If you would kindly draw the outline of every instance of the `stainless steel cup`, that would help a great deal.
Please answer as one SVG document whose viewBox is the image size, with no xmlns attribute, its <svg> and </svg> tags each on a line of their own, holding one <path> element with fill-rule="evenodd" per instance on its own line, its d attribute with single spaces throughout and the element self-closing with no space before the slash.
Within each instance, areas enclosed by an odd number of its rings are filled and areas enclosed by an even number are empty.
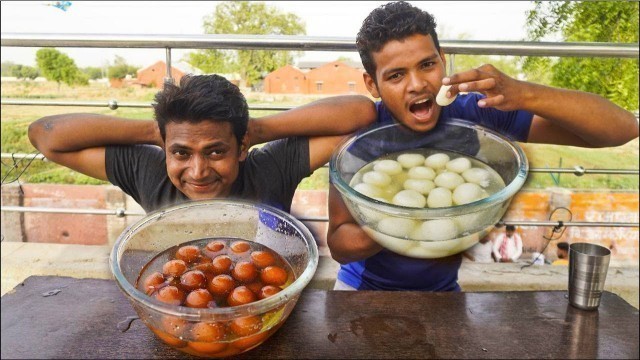
<svg viewBox="0 0 640 360">
<path fill-rule="evenodd" d="M 569 303 L 574 307 L 585 310 L 596 310 L 600 303 L 601 296 L 604 286 L 610 260 L 610 250 L 605 247 L 593 244 L 585 243 L 575 243 L 570 245 L 569 250 Z"/>
</svg>

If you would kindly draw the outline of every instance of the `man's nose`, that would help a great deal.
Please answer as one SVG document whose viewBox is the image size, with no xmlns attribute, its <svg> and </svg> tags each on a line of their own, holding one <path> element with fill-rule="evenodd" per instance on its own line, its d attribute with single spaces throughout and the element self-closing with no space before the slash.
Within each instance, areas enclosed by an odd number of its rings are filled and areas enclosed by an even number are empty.
<svg viewBox="0 0 640 360">
<path fill-rule="evenodd" d="M 409 81 L 408 84 L 409 91 L 416 92 L 421 92 L 424 88 L 426 86 L 426 82 L 418 73 L 414 72 L 409 72 L 407 76 Z"/>
<path fill-rule="evenodd" d="M 206 177 L 208 174 L 209 169 L 208 162 L 202 155 L 197 155 L 193 157 L 191 169 L 192 177 L 195 179 L 200 179 Z"/>
</svg>

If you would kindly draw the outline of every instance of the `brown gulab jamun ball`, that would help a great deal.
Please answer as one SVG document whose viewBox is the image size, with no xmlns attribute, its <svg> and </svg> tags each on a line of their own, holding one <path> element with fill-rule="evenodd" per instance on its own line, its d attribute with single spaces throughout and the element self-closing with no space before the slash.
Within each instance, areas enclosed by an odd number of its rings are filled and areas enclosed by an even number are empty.
<svg viewBox="0 0 640 360">
<path fill-rule="evenodd" d="M 179 248 L 176 252 L 175 258 L 179 260 L 183 260 L 187 263 L 192 263 L 199 260 L 201 254 L 200 250 L 197 246 L 191 245 L 186 245 Z"/>
<path fill-rule="evenodd" d="M 154 272 L 145 278 L 143 282 L 143 288 L 142 290 L 146 293 L 144 294 L 150 295 L 154 292 L 159 288 L 159 285 L 163 284 L 165 281 L 163 274 L 159 272 Z"/>
<path fill-rule="evenodd" d="M 278 266 L 269 266 L 261 270 L 260 274 L 260 278 L 264 284 L 279 286 L 283 285 L 286 283 L 288 276 L 287 272 L 282 268 Z"/>
<path fill-rule="evenodd" d="M 210 280 L 207 285 L 207 290 L 216 296 L 224 296 L 230 293 L 235 287 L 235 280 L 229 275 L 225 274 L 217 275 Z"/>
<path fill-rule="evenodd" d="M 183 274 L 187 270 L 187 266 L 185 262 L 181 260 L 174 259 L 167 262 L 163 265 L 162 271 L 165 276 L 177 277 Z"/>
<path fill-rule="evenodd" d="M 231 273 L 234 279 L 244 283 L 248 283 L 254 280 L 257 276 L 258 272 L 254 264 L 248 261 L 238 261 L 234 267 Z"/>
<path fill-rule="evenodd" d="M 185 306 L 193 308 L 201 308 L 216 307 L 214 299 L 210 292 L 206 289 L 197 289 L 190 292 L 186 297 L 184 304 Z"/>
<path fill-rule="evenodd" d="M 275 257 L 270 252 L 266 251 L 253 251 L 250 256 L 251 256 L 251 260 L 255 265 L 258 268 L 264 268 L 268 266 L 276 264 L 275 263 Z"/>
<path fill-rule="evenodd" d="M 180 283 L 183 288 L 189 291 L 206 287 L 206 280 L 207 280 L 205 275 L 202 271 L 198 270 L 190 270 L 181 275 L 180 279 Z"/>
<path fill-rule="evenodd" d="M 178 306 L 181 305 L 185 298 L 185 293 L 179 289 L 175 286 L 170 285 L 160 288 L 157 292 L 156 299 L 165 303 Z"/>
<path fill-rule="evenodd" d="M 244 241 L 236 241 L 232 243 L 230 247 L 233 252 L 236 253 L 243 253 L 249 250 L 250 250 L 251 246 L 248 242 Z"/>
<path fill-rule="evenodd" d="M 214 258 L 212 262 L 214 271 L 214 274 L 229 274 L 231 271 L 233 264 L 232 259 L 227 255 L 219 255 Z"/>
<path fill-rule="evenodd" d="M 236 306 L 250 303 L 256 301 L 257 297 L 250 289 L 245 286 L 238 286 L 230 292 L 227 298 L 227 303 L 231 306 Z"/>
</svg>

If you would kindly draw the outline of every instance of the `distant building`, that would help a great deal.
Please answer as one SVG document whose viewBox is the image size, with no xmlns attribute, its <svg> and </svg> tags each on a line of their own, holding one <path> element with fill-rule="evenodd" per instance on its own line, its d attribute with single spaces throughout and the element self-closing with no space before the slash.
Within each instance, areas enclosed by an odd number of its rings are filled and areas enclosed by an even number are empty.
<svg viewBox="0 0 640 360">
<path fill-rule="evenodd" d="M 265 77 L 264 84 L 264 92 L 274 94 L 358 94 L 369 95 L 363 80 L 363 69 L 350 66 L 341 61 L 336 61 L 324 64 L 308 62 L 300 64 L 307 69 L 300 69 L 291 65 L 287 65 L 272 72 Z M 357 66 L 358 63 L 353 63 Z"/>
<path fill-rule="evenodd" d="M 268 74 L 263 81 L 264 92 L 274 94 L 307 94 L 307 86 L 305 74 L 297 68 L 291 65 L 287 65 Z"/>
<path fill-rule="evenodd" d="M 137 71 L 137 77 L 133 84 L 161 89 L 167 75 L 167 67 L 165 61 L 159 61 L 151 65 Z M 180 80 L 186 73 L 173 66 L 171 66 L 171 76 L 176 84 L 179 83 Z"/>
</svg>

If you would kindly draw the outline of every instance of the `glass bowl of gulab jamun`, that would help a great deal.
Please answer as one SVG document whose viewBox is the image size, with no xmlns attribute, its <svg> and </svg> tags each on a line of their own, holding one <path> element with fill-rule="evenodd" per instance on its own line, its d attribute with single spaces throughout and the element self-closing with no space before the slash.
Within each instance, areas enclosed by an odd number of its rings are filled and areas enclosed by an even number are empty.
<svg viewBox="0 0 640 360">
<path fill-rule="evenodd" d="M 318 250 L 313 236 L 301 222 L 284 212 L 269 206 L 234 200 L 203 200 L 184 203 L 151 213 L 125 230 L 117 240 L 110 257 L 111 270 L 119 286 L 147 327 L 162 341 L 172 347 L 193 355 L 207 357 L 226 357 L 245 352 L 260 345 L 283 324 L 293 309 L 302 291 L 314 275 L 318 262 Z"/>
<path fill-rule="evenodd" d="M 368 235 L 386 249 L 402 255 L 417 258 L 441 258 L 461 252 L 474 245 L 489 232 L 505 213 L 513 196 L 522 188 L 528 173 L 527 158 L 519 145 L 501 134 L 480 125 L 465 120 L 448 118 L 442 120 L 429 132 L 416 132 L 398 123 L 372 127 L 345 140 L 334 153 L 330 161 L 330 179 L 354 219 Z"/>
</svg>

